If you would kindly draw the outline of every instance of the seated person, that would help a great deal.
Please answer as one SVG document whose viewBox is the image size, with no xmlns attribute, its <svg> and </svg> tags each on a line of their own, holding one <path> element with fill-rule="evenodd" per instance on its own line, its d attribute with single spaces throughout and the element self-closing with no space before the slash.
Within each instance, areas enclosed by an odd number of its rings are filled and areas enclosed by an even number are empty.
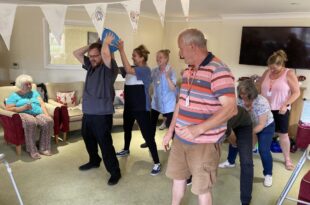
<svg viewBox="0 0 310 205">
<path fill-rule="evenodd" d="M 30 156 L 34 159 L 40 159 L 40 153 L 47 156 L 51 156 L 51 137 L 53 130 L 53 119 L 49 115 L 42 99 L 37 91 L 32 90 L 32 77 L 28 75 L 21 75 L 16 78 L 16 87 L 20 89 L 16 92 L 12 93 L 6 101 L 6 110 L 20 113 L 22 124 L 24 129 L 25 137 L 26 151 L 30 153 Z M 36 146 L 35 135 L 37 126 L 41 127 L 39 146 L 39 153 Z"/>
</svg>

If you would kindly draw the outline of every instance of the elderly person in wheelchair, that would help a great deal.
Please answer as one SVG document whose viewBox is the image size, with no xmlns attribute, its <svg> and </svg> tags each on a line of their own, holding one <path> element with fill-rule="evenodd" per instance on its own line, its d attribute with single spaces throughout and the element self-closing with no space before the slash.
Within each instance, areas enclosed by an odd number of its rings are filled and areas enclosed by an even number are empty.
<svg viewBox="0 0 310 205">
<path fill-rule="evenodd" d="M 32 77 L 28 75 L 21 75 L 16 78 L 16 86 L 20 89 L 16 92 L 12 93 L 6 101 L 6 110 L 15 112 L 19 112 L 21 118 L 25 136 L 26 151 L 30 153 L 30 156 L 34 159 L 39 159 L 41 158 L 40 154 L 48 156 L 52 155 L 51 154 L 51 138 L 53 131 L 53 119 L 49 115 L 46 108 L 44 103 L 40 95 L 36 90 L 32 90 Z M 39 150 L 37 149 L 35 136 L 37 127 L 40 127 L 40 133 Z"/>
</svg>

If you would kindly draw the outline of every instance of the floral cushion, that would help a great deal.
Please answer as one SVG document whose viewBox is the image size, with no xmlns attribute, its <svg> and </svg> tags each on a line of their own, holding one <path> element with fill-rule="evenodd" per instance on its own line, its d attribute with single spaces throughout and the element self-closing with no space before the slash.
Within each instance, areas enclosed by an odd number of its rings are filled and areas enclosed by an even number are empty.
<svg viewBox="0 0 310 205">
<path fill-rule="evenodd" d="M 77 105 L 76 91 L 70 91 L 66 92 L 56 92 L 57 102 L 62 104 L 68 107 L 73 107 Z"/>
</svg>

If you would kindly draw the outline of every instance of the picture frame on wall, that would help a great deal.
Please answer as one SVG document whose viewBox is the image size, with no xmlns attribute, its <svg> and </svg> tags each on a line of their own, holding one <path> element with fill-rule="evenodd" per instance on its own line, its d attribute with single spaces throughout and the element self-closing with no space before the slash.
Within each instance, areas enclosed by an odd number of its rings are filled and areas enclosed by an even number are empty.
<svg viewBox="0 0 310 205">
<path fill-rule="evenodd" d="M 87 44 L 89 45 L 97 41 L 99 37 L 97 32 L 87 32 Z"/>
</svg>

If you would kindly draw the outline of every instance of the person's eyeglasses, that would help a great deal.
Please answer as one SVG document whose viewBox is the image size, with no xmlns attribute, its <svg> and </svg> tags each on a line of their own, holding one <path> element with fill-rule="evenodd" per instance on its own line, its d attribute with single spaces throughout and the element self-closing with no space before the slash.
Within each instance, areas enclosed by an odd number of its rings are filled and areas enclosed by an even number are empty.
<svg viewBox="0 0 310 205">
<path fill-rule="evenodd" d="M 89 58 L 96 58 L 100 56 L 99 54 L 97 55 L 89 55 Z"/>
</svg>

